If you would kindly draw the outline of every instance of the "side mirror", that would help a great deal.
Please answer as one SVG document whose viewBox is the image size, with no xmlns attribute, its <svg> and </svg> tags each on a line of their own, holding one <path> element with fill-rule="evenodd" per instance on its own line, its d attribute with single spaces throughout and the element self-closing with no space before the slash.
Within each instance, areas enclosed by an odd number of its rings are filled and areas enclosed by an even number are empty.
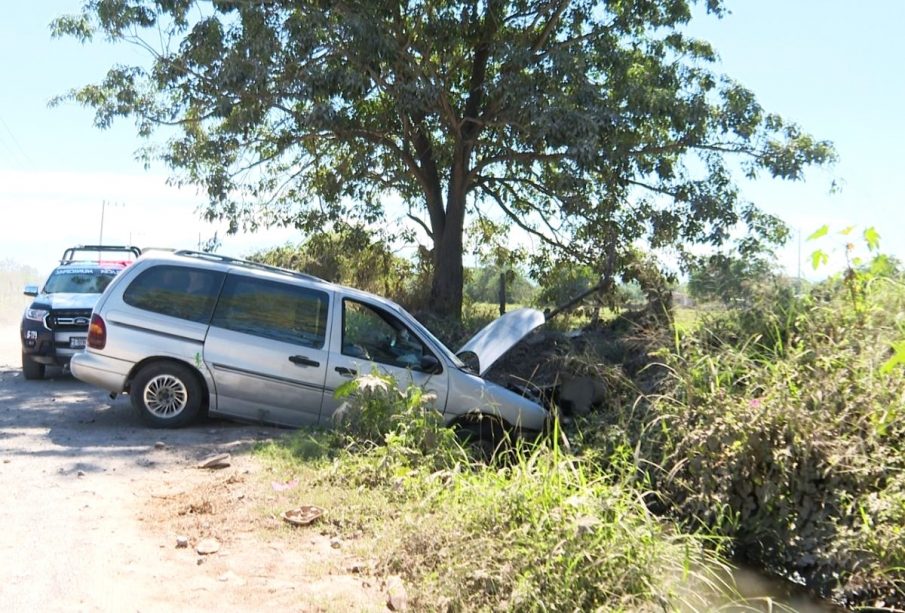
<svg viewBox="0 0 905 613">
<path fill-rule="evenodd" d="M 24 295 L 34 297 L 38 295 L 39 291 L 37 285 L 26 285 L 24 289 Z"/>
<path fill-rule="evenodd" d="M 426 354 L 421 357 L 420 368 L 421 371 L 429 374 L 436 374 L 442 371 L 439 360 L 434 355 Z"/>
</svg>

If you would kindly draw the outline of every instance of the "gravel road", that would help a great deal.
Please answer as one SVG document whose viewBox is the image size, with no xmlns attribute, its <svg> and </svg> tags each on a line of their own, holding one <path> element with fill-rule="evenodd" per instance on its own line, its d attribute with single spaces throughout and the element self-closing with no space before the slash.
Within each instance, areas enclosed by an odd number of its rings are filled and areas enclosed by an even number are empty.
<svg viewBox="0 0 905 613">
<path fill-rule="evenodd" d="M 175 432 L 145 428 L 125 396 L 112 401 L 106 393 L 74 379 L 68 372 L 50 371 L 45 381 L 25 381 L 21 375 L 17 325 L 0 325 L 0 492 L 0 599 L 4 611 L 82 611 L 259 610 L 266 606 L 280 610 L 317 610 L 384 609 L 382 600 L 361 587 L 361 579 L 344 575 L 342 554 L 332 551 L 327 538 L 314 534 L 298 539 L 264 541 L 252 528 L 231 533 L 224 548 L 214 556 L 199 556 L 192 547 L 177 549 L 167 523 L 148 510 L 157 498 L 224 479 L 222 474 L 195 469 L 198 460 L 216 452 L 233 452 L 233 474 L 248 475 L 261 470 L 252 459 L 239 453 L 255 441 L 279 435 L 285 431 L 209 420 Z"/>
</svg>

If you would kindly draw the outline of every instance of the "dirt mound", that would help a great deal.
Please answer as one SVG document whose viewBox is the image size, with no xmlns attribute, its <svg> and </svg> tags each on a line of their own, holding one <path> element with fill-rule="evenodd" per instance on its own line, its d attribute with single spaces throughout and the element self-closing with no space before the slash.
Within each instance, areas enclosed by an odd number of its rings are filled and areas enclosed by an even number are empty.
<svg viewBox="0 0 905 613">
<path fill-rule="evenodd" d="M 650 353 L 663 335 L 654 331 L 644 311 L 623 314 L 614 320 L 563 333 L 545 325 L 531 333 L 502 357 L 487 373 L 487 378 L 504 386 L 518 389 L 526 386 L 539 389 L 545 399 L 557 405 L 566 416 L 586 413 L 586 409 L 597 409 L 621 402 L 626 391 L 649 393 L 654 390 L 659 372 Z M 590 403 L 568 401 L 572 396 L 591 397 Z"/>
</svg>

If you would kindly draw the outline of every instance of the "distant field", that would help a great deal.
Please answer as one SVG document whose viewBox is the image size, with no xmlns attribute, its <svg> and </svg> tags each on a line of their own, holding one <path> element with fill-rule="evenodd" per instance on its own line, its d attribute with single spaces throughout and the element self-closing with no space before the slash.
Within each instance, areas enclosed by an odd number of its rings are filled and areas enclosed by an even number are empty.
<svg viewBox="0 0 905 613">
<path fill-rule="evenodd" d="M 0 323 L 11 323 L 17 321 L 21 316 L 23 309 L 29 304 L 31 299 L 23 294 L 24 286 L 30 283 L 38 284 L 42 281 L 37 278 L 37 273 L 31 269 L 11 266 L 7 263 L 0 263 Z"/>
</svg>

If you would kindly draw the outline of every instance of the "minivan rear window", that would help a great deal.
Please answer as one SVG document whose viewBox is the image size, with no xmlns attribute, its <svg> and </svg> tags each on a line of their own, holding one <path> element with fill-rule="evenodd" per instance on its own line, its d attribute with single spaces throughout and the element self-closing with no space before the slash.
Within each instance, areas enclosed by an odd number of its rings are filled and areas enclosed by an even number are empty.
<svg viewBox="0 0 905 613">
<path fill-rule="evenodd" d="M 327 293 L 294 285 L 237 275 L 229 275 L 226 280 L 211 325 L 238 332 L 245 333 L 313 348 L 321 348 L 325 345 L 327 314 L 329 302 Z"/>
<path fill-rule="evenodd" d="M 166 315 L 201 323 L 209 323 L 224 275 L 222 272 L 170 265 L 163 265 L 150 268 L 140 273 L 131 283 L 123 294 L 123 301 L 134 307 Z"/>
</svg>

